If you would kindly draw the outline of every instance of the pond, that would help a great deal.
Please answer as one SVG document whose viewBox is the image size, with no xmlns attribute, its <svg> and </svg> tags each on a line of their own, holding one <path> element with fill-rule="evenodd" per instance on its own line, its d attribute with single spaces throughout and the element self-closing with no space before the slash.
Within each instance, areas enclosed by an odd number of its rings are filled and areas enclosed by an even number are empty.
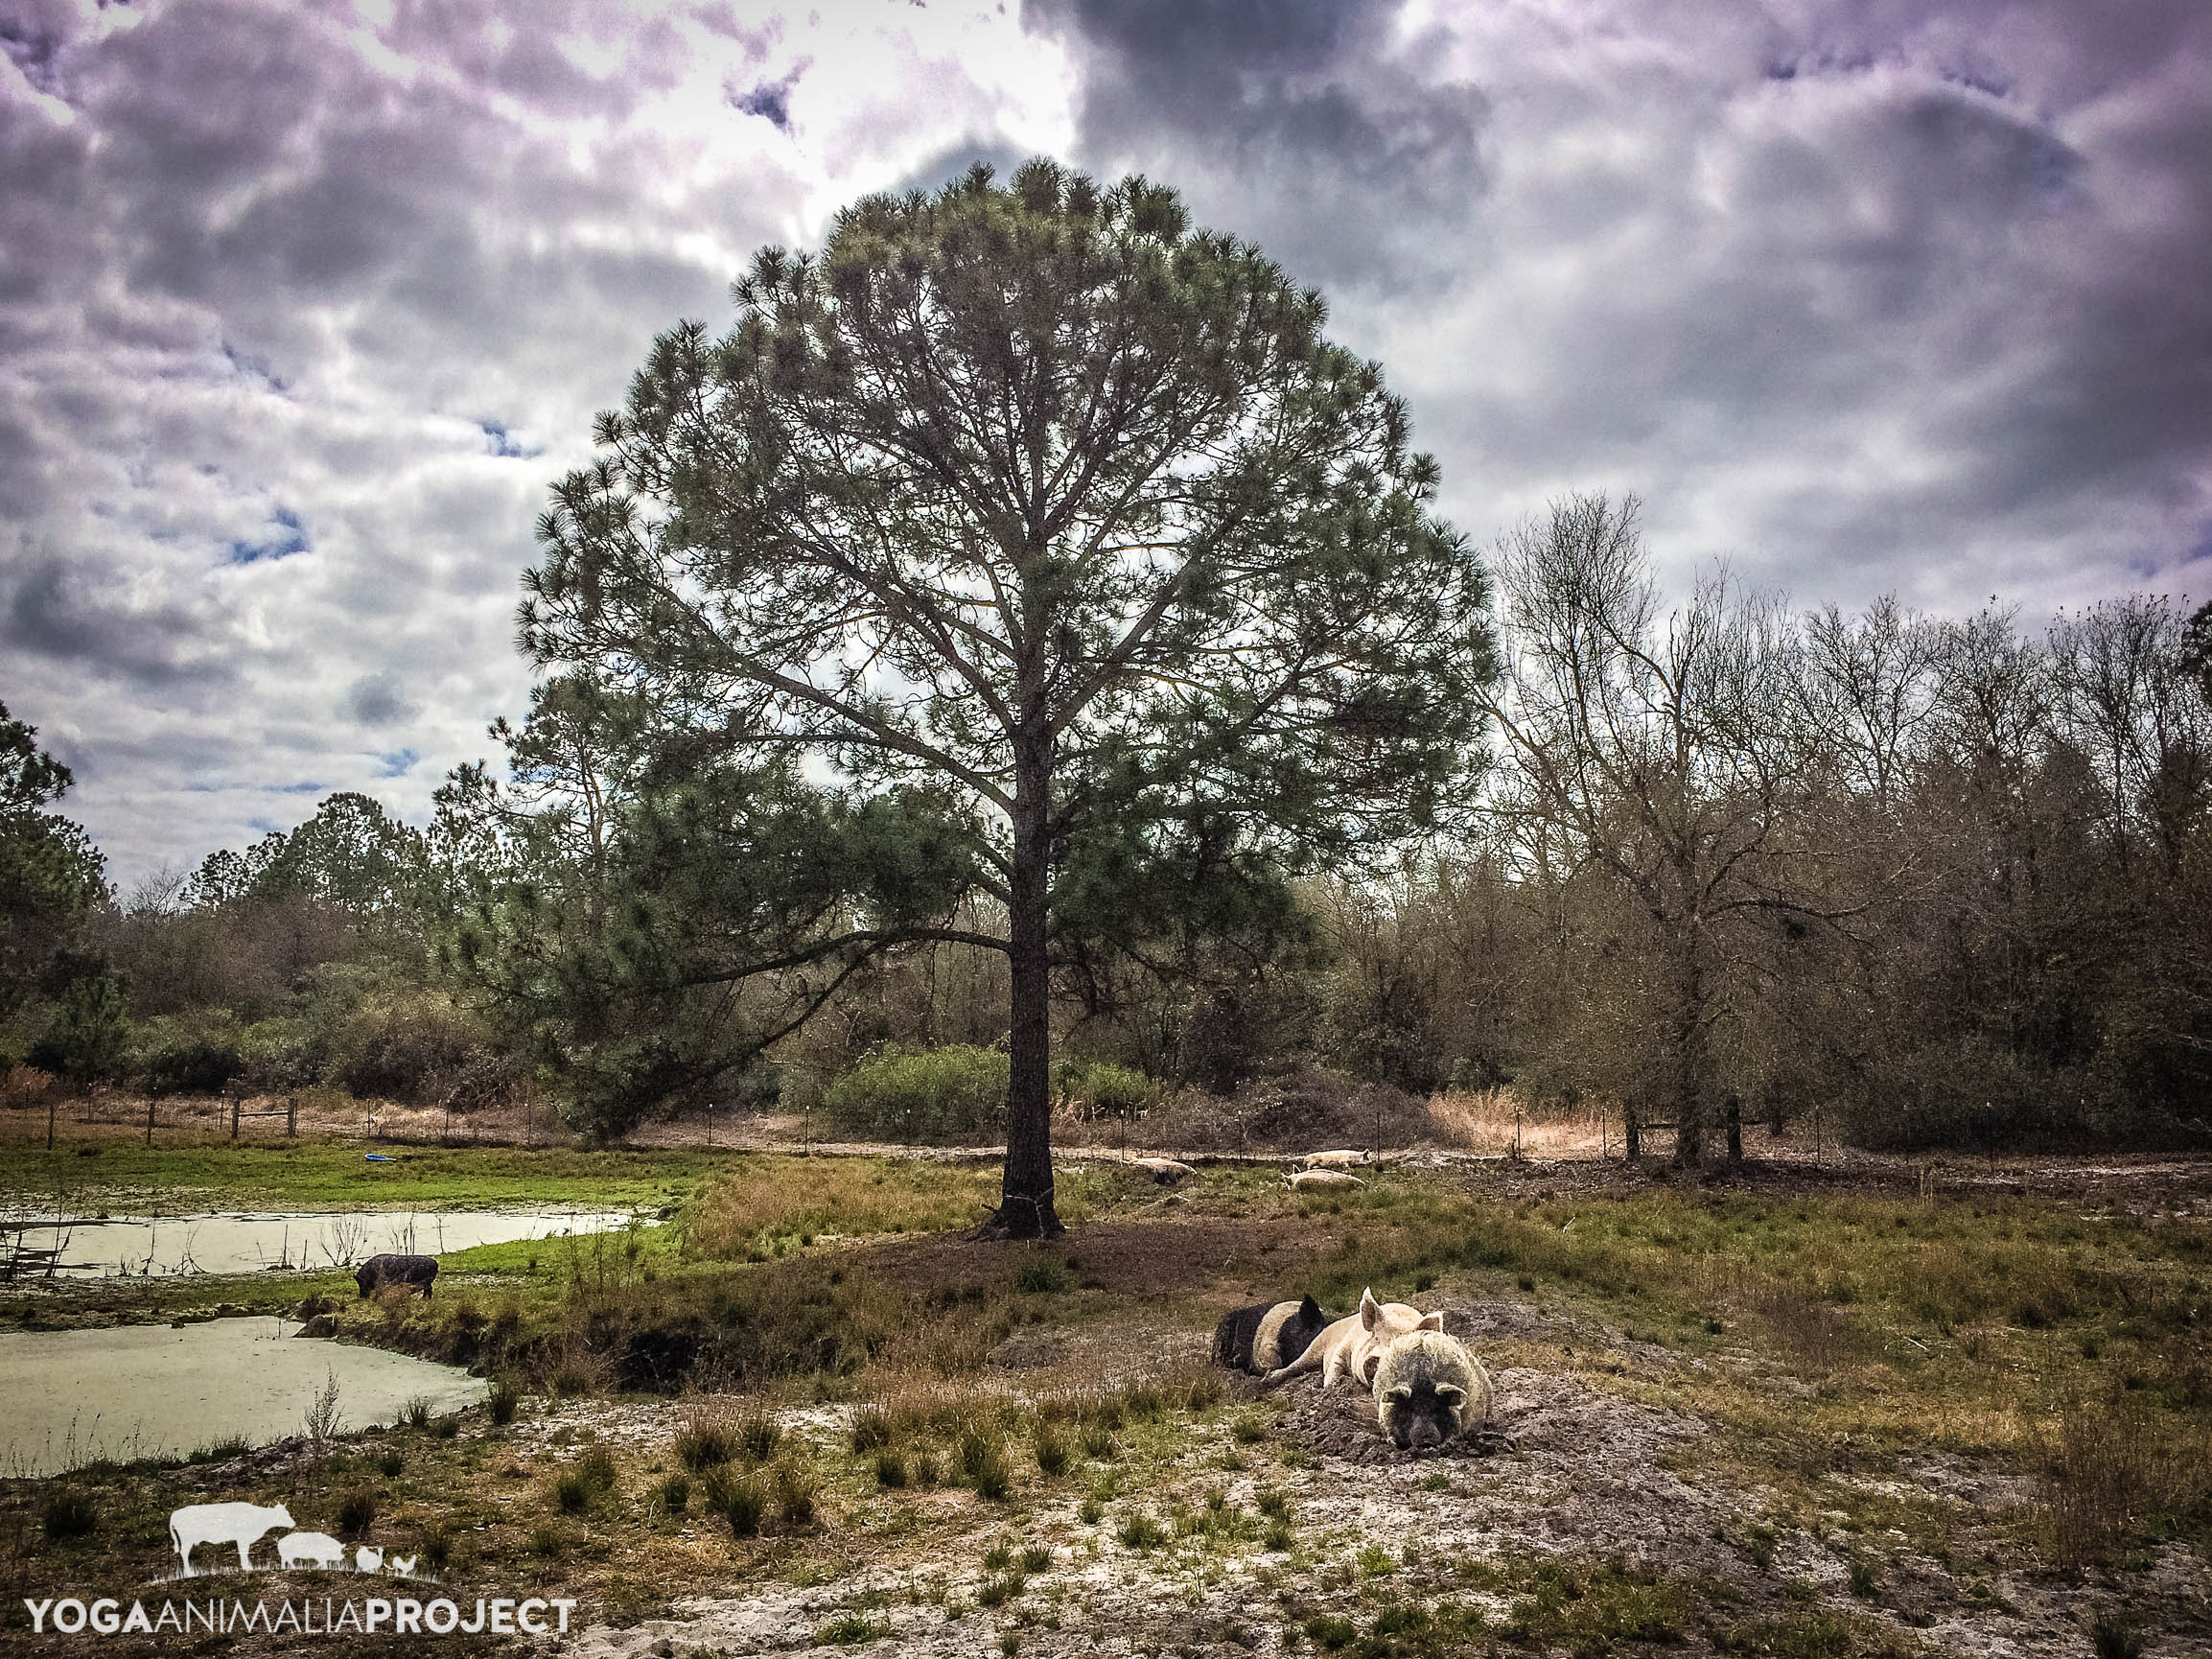
<svg viewBox="0 0 2212 1659">
<path fill-rule="evenodd" d="M 72 1276 L 153 1275 L 250 1273 L 267 1270 L 331 1271 L 385 1251 L 437 1255 L 478 1246 L 612 1230 L 631 1222 L 628 1213 L 488 1209 L 400 1212 L 221 1213 L 182 1217 L 37 1220 L 0 1227 L 0 1277 L 44 1275 L 50 1271 Z"/>
<path fill-rule="evenodd" d="M 479 1401 L 485 1385 L 463 1370 L 373 1348 L 290 1336 L 298 1326 L 269 1318 L 220 1319 L 179 1327 L 135 1326 L 71 1331 L 0 1333 L 0 1476 L 43 1476 L 105 1456 L 122 1461 L 178 1456 L 235 1436 L 257 1444 L 302 1432 L 310 1406 L 335 1377 L 340 1433 L 394 1421 L 406 1403 L 420 1396 L 441 1414 Z"/>
</svg>

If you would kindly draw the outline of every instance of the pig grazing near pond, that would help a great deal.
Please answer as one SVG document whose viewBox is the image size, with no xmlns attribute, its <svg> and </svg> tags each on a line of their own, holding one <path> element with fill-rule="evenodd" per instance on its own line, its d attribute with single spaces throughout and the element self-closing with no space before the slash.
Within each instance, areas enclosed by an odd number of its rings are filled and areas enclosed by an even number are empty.
<svg viewBox="0 0 2212 1659">
<path fill-rule="evenodd" d="M 291 1529 L 294 1523 L 284 1506 L 265 1507 L 240 1503 L 189 1506 L 174 1510 L 170 1518 L 170 1533 L 186 1576 L 191 1574 L 191 1551 L 199 1545 L 228 1543 L 236 1545 L 242 1570 L 251 1571 L 253 1565 L 250 1554 L 252 1545 L 268 1532 L 278 1528 Z"/>
<path fill-rule="evenodd" d="M 366 1298 L 387 1284 L 421 1290 L 426 1299 L 431 1297 L 433 1283 L 439 1270 L 436 1258 L 425 1255 L 384 1253 L 370 1257 L 356 1273 L 361 1298 Z"/>
<path fill-rule="evenodd" d="M 1214 1335 L 1213 1359 L 1218 1364 L 1252 1374 L 1266 1374 L 1300 1358 L 1317 1334 L 1329 1323 L 1329 1318 L 1309 1295 L 1300 1300 L 1255 1304 L 1223 1315 Z"/>
</svg>

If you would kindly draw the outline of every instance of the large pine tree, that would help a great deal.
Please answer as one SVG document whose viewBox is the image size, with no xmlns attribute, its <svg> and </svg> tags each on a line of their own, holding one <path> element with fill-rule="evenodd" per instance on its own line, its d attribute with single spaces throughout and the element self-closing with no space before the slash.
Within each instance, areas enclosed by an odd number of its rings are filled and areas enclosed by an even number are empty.
<svg viewBox="0 0 2212 1659">
<path fill-rule="evenodd" d="M 1164 869 L 1278 872 L 1421 831 L 1457 793 L 1475 750 L 1477 688 L 1494 669 L 1479 563 L 1432 509 L 1435 465 L 1409 448 L 1408 416 L 1376 369 L 1323 338 L 1324 303 L 1247 244 L 1192 228 L 1175 194 L 1135 177 L 1109 188 L 1034 160 L 1002 189 L 983 168 L 938 194 L 867 198 L 840 215 L 818 258 L 765 250 L 736 287 L 737 323 L 721 339 L 687 321 L 660 338 L 622 411 L 600 417 L 601 459 L 558 484 L 521 617 L 524 645 L 542 666 L 578 669 L 641 696 L 732 759 L 803 752 L 854 794 L 924 784 L 964 822 L 981 885 L 1003 910 L 1012 986 L 1006 1175 L 996 1227 L 1013 1237 L 1058 1232 L 1049 1141 L 1049 986 L 1056 952 L 1158 901 Z"/>
</svg>

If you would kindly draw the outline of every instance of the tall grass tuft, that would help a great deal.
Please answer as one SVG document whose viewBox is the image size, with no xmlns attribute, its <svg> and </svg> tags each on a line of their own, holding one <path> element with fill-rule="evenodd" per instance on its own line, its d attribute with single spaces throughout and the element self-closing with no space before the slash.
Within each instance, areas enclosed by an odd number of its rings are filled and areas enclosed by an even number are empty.
<svg viewBox="0 0 2212 1659">
<path fill-rule="evenodd" d="M 735 1441 L 746 1457 L 756 1461 L 764 1461 L 773 1456 L 782 1437 L 781 1426 L 773 1415 L 761 1411 L 754 1411 L 740 1418 L 734 1429 Z"/>
<path fill-rule="evenodd" d="M 487 1389 L 486 1403 L 488 1414 L 493 1424 L 497 1426 L 505 1426 L 513 1423 L 519 1412 L 522 1396 L 520 1387 L 512 1378 L 502 1376 L 493 1378 Z"/>
<path fill-rule="evenodd" d="M 737 1454 L 737 1437 L 731 1424 L 722 1414 L 703 1406 L 694 1406 L 688 1412 L 673 1441 L 672 1449 L 684 1467 L 695 1473 L 731 1461 Z"/>
</svg>

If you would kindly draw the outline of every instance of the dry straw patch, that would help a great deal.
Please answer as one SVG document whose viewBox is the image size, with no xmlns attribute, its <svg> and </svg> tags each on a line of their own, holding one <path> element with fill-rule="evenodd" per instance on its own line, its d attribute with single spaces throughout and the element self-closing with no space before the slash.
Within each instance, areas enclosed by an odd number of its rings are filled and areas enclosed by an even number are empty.
<svg viewBox="0 0 2212 1659">
<path fill-rule="evenodd" d="M 690 1221 L 689 1241 L 697 1253 L 716 1260 L 743 1259 L 784 1238 L 810 1243 L 821 1238 L 943 1231 L 968 1225 L 990 1210 L 997 1195 L 999 1173 L 990 1167 L 931 1160 L 802 1158 L 771 1155 L 743 1155 L 717 1166 Z"/>
<path fill-rule="evenodd" d="M 1618 1108 L 1600 1100 L 1577 1105 L 1532 1101 L 1515 1089 L 1504 1087 L 1481 1090 L 1448 1089 L 1431 1098 L 1428 1111 L 1439 1136 L 1454 1147 L 1486 1157 L 1519 1156 L 1548 1160 L 1593 1159 L 1622 1155 L 1622 1123 Z M 1662 1150 L 1655 1139 L 1645 1146 L 1646 1153 Z"/>
</svg>

